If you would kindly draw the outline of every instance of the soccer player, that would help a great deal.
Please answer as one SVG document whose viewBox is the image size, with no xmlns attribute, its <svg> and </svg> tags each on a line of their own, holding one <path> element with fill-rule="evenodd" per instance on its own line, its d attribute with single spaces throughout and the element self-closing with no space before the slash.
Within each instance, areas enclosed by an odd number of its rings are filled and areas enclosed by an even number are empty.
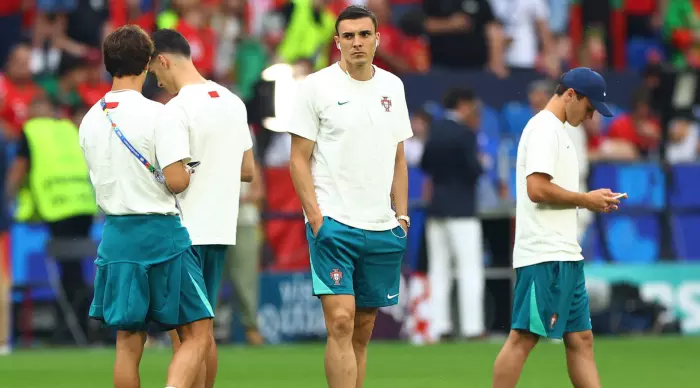
<svg viewBox="0 0 700 388">
<path fill-rule="evenodd" d="M 314 295 L 320 296 L 328 334 L 325 358 L 325 368 L 328 385 L 333 388 L 363 386 L 367 357 L 367 348 L 372 332 L 378 308 L 398 304 L 400 272 L 410 220 L 407 214 L 408 176 L 403 144 L 412 134 L 402 81 L 394 75 L 371 64 L 380 41 L 375 15 L 365 7 L 355 5 L 342 10 L 336 22 L 335 42 L 341 53 L 341 61 L 310 75 L 303 81 L 289 128 L 292 138 L 290 161 L 291 176 L 306 217 Z"/>
<path fill-rule="evenodd" d="M 164 131 L 174 130 L 187 133 L 189 137 L 189 147 L 193 160 L 201 163 L 192 179 L 189 189 L 180 195 L 183 218 L 183 223 L 190 233 L 194 247 L 200 257 L 207 295 L 212 307 L 216 308 L 217 298 L 224 268 L 227 249 L 236 243 L 236 235 L 241 185 L 241 181 L 250 182 L 253 178 L 254 165 L 253 146 L 247 121 L 247 113 L 244 103 L 226 88 L 202 77 L 192 63 L 190 46 L 187 41 L 178 31 L 163 29 L 153 33 L 155 52 L 149 68 L 156 75 L 159 85 L 176 96 L 166 104 L 157 126 Z M 207 357 L 206 368 L 206 388 L 213 387 L 217 369 L 216 346 L 212 335 L 212 344 Z M 170 332 L 174 350 L 180 345 L 177 334 Z"/>
<path fill-rule="evenodd" d="M 79 138 L 88 166 L 98 205 L 106 215 L 102 239 L 98 251 L 94 296 L 89 316 L 117 330 L 116 358 L 114 372 L 114 386 L 118 388 L 140 387 L 139 366 L 146 337 L 146 324 L 151 321 L 179 331 L 183 340 L 182 345 L 171 361 L 166 384 L 173 388 L 189 388 L 197 375 L 211 340 L 212 307 L 202 291 L 205 287 L 197 255 L 191 245 L 190 236 L 180 220 L 175 194 L 184 191 L 190 183 L 188 133 L 177 127 L 163 128 L 156 127 L 156 119 L 164 113 L 164 105 L 144 98 L 141 92 L 154 46 L 147 33 L 135 26 L 124 26 L 111 33 L 105 40 L 103 50 L 105 67 L 113 78 L 112 90 L 88 111 L 80 125 Z"/>
<path fill-rule="evenodd" d="M 517 152 L 516 180 L 517 184 L 516 231 L 513 263 L 517 277 L 514 292 L 512 330 L 495 362 L 493 388 L 515 388 L 526 359 L 541 337 L 564 339 L 569 376 L 575 388 L 600 388 L 599 376 L 594 359 L 588 295 L 585 286 L 583 259 L 577 237 L 577 207 L 599 212 L 615 211 L 619 203 L 618 195 L 607 188 L 579 194 L 579 167 L 575 149 L 563 124 L 578 126 L 583 120 L 591 118 L 595 111 L 607 117 L 613 116 L 605 103 L 606 83 L 599 74 L 587 68 L 576 68 L 564 74 L 554 95 L 543 110 L 530 119 L 523 132 Z"/>
</svg>

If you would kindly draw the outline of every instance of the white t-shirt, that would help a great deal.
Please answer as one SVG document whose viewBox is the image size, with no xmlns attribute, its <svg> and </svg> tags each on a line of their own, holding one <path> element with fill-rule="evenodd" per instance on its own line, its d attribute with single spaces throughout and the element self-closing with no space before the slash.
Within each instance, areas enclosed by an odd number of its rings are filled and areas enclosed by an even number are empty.
<svg viewBox="0 0 700 388">
<path fill-rule="evenodd" d="M 79 138 L 90 172 L 90 177 L 95 190 L 97 204 L 107 215 L 152 214 L 179 214 L 174 197 L 164 185 L 156 181 L 152 173 L 132 154 L 115 133 L 98 101 L 87 113 L 82 120 L 79 131 Z M 188 134 L 175 128 L 169 128 L 168 132 L 156 130 L 156 120 L 165 107 L 161 104 L 143 97 L 141 93 L 131 90 L 109 92 L 105 97 L 110 115 L 127 140 L 153 165 L 162 168 L 181 160 L 189 161 Z"/>
<path fill-rule="evenodd" d="M 526 178 L 533 173 L 543 173 L 551 176 L 553 183 L 569 191 L 579 192 L 579 170 L 576 150 L 563 124 L 551 111 L 543 110 L 532 118 L 525 127 L 518 147 L 516 169 L 516 229 L 513 264 L 515 268 L 551 261 L 577 261 L 583 259 L 577 237 L 577 208 L 573 207 L 569 208 L 532 202 L 528 196 Z"/>
<path fill-rule="evenodd" d="M 369 81 L 355 81 L 336 63 L 309 76 L 303 81 L 288 132 L 316 142 L 311 161 L 311 170 L 317 198 L 321 213 L 347 225 L 361 229 L 379 231 L 392 229 L 398 225 L 390 200 L 396 154 L 398 144 L 413 136 L 402 81 L 394 75 L 375 66 L 375 76 Z"/>
<path fill-rule="evenodd" d="M 166 104 L 157 126 L 164 131 L 185 131 L 189 137 L 189 146 L 193 161 L 201 163 L 191 177 L 189 188 L 178 196 L 183 214 L 183 223 L 189 231 L 193 245 L 207 245 L 212 244 L 235 245 L 241 183 L 241 170 L 243 153 L 252 148 L 252 141 L 247 121 L 247 113 L 244 103 L 226 88 L 213 82 L 199 84 L 187 85 L 180 90 L 179 94 Z"/>
<path fill-rule="evenodd" d="M 538 53 L 539 34 L 537 30 L 536 22 L 540 20 L 548 23 L 549 13 L 549 7 L 546 0 L 517 0 L 513 1 L 508 1 L 504 17 L 505 31 L 508 38 L 512 39 L 506 50 L 506 62 L 508 66 L 523 68 L 534 68 Z"/>
</svg>

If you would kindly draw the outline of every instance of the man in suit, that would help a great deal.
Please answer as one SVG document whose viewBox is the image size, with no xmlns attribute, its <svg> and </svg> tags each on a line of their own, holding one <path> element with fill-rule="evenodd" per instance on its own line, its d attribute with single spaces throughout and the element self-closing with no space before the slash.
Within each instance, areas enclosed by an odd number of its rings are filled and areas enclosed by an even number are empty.
<svg viewBox="0 0 700 388">
<path fill-rule="evenodd" d="M 432 194 L 428 209 L 428 219 L 426 228 L 428 255 L 428 273 L 431 290 L 431 303 L 434 319 L 430 327 L 431 337 L 436 338 L 453 333 L 450 305 L 450 293 L 453 275 L 458 279 L 458 293 L 460 321 L 459 335 L 468 338 L 481 337 L 484 333 L 484 310 L 483 305 L 484 273 L 481 224 L 476 215 L 476 196 L 478 179 L 482 172 L 479 155 L 476 129 L 479 125 L 480 104 L 473 91 L 465 88 L 455 88 L 448 91 L 445 97 L 446 118 L 434 123 L 420 165 L 432 182 Z M 452 259 L 457 260 L 453 272 Z"/>
</svg>

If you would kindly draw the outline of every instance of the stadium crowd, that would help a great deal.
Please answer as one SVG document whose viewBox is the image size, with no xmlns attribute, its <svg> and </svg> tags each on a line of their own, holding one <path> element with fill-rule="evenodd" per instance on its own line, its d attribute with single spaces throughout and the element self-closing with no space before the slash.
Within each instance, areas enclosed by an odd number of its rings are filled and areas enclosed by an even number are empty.
<svg viewBox="0 0 700 388">
<path fill-rule="evenodd" d="M 700 68 L 700 26 L 684 15 L 700 13 L 693 0 L 625 0 L 612 7 L 608 1 L 526 0 L 135 0 L 4 0 L 0 4 L 0 122 L 3 149 L 15 149 L 27 120 L 38 115 L 34 101 L 49 102 L 54 115 L 68 119 L 78 126 L 87 109 L 111 89 L 101 59 L 101 40 L 116 27 L 132 22 L 151 32 L 159 28 L 176 28 L 191 44 L 193 61 L 201 73 L 231 89 L 250 105 L 254 103 L 262 72 L 275 63 L 308 64 L 308 71 L 324 68 L 340 58 L 333 44 L 335 15 L 349 4 L 365 4 L 378 16 L 381 41 L 374 64 L 397 74 L 484 70 L 503 80 L 518 72 L 537 72 L 541 79 L 531 84 L 524 101 L 513 101 L 498 111 L 482 104 L 479 109 L 494 111 L 499 120 L 475 125 L 487 136 L 516 141 L 527 120 L 545 107 L 563 70 L 576 66 L 586 66 L 602 72 L 612 69 L 632 69 L 644 73 L 645 84 L 631 96 L 628 112 L 616 107 L 616 117 L 604 120 L 599 114 L 573 131 L 584 162 L 603 160 L 629 161 L 658 158 L 663 130 L 669 130 L 665 155 L 670 163 L 696 161 L 699 155 L 700 129 L 691 112 L 680 114 L 665 129 L 651 104 L 650 89 L 656 86 L 664 67 Z M 413 137 L 406 142 L 406 156 L 410 166 L 420 166 L 432 123 L 444 115 L 445 106 L 428 104 L 412 113 Z M 263 166 L 285 166 L 288 162 L 288 135 L 268 133 L 261 119 L 252 114 L 250 124 L 259 144 L 256 153 Z M 251 187 L 248 210 L 241 213 L 252 236 L 260 220 L 258 204 L 264 188 Z M 514 146 L 509 158 L 496 160 L 485 152 L 479 158 L 484 170 L 498 170 L 498 164 L 514 164 Z M 514 198 L 506 177 L 500 175 L 491 189 L 505 201 Z M 143 94 L 165 104 L 171 97 L 151 81 Z M 261 250 L 256 245 L 244 255 Z M 248 340 L 259 342 L 256 332 Z M 254 236 L 238 241 L 255 241 Z"/>
</svg>

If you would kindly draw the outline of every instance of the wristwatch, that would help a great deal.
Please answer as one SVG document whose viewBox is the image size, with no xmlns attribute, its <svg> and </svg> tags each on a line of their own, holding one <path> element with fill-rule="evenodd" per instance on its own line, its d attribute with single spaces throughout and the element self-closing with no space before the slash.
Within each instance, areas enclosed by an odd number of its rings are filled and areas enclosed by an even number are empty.
<svg viewBox="0 0 700 388">
<path fill-rule="evenodd" d="M 401 216 L 397 216 L 397 220 L 401 221 L 402 220 L 406 222 L 407 227 L 410 227 L 411 224 L 410 217 L 403 215 L 399 215 Z"/>
</svg>

